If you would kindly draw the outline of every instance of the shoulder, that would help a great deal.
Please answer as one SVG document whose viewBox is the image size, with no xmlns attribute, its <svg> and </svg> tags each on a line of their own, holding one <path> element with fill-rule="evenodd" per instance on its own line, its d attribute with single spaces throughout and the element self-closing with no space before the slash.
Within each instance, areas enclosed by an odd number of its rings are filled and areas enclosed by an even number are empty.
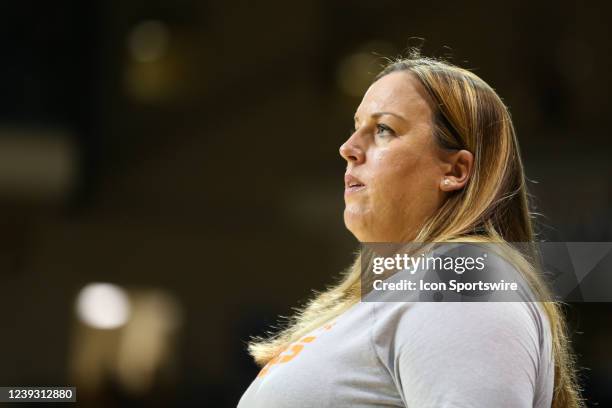
<svg viewBox="0 0 612 408">
<path fill-rule="evenodd" d="M 387 303 L 378 302 L 371 304 L 374 336 L 393 337 L 396 343 L 400 345 L 418 342 L 429 342 L 441 337 L 474 341 L 492 336 L 501 340 L 511 338 L 520 338 L 524 341 L 532 341 L 537 347 L 550 330 L 547 317 L 541 305 L 531 302 L 421 302 Z"/>
<path fill-rule="evenodd" d="M 543 314 L 535 304 L 515 302 L 424 303 L 386 305 L 378 304 L 373 306 L 374 314 L 379 317 L 373 330 L 373 341 L 380 360 L 391 374 L 398 387 L 400 393 L 408 405 L 423 406 L 454 406 L 461 403 L 476 407 L 495 406 L 531 407 L 535 397 L 542 393 L 543 378 L 548 376 L 550 362 L 550 338 Z"/>
</svg>

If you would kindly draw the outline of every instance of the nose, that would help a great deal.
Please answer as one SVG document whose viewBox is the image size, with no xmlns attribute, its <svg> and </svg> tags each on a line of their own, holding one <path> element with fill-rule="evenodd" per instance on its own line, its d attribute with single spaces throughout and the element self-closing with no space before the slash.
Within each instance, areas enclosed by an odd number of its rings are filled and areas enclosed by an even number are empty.
<svg viewBox="0 0 612 408">
<path fill-rule="evenodd" d="M 348 163 L 359 164 L 363 163 L 365 159 L 365 155 L 362 148 L 355 144 L 355 140 L 351 136 L 345 143 L 340 146 L 339 153 Z"/>
</svg>

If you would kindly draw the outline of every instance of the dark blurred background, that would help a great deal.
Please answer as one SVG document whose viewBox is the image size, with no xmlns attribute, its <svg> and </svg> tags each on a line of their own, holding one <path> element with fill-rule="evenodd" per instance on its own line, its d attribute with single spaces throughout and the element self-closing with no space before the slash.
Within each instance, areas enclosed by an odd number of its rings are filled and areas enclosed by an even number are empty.
<svg viewBox="0 0 612 408">
<path fill-rule="evenodd" d="M 424 55 L 445 56 L 480 75 L 498 91 L 513 113 L 544 238 L 561 241 L 612 241 L 612 178 L 609 92 L 611 64 L 608 2 L 506 2 L 308 1 L 272 2 L 180 0 L 166 1 L 98 1 L 4 2 L 0 7 L 2 21 L 0 87 L 0 307 L 2 319 L 0 385 L 76 385 L 81 406 L 190 406 L 233 407 L 258 371 L 244 350 L 249 336 L 260 334 L 310 296 L 312 289 L 324 289 L 352 260 L 357 241 L 342 226 L 344 163 L 337 150 L 349 134 L 352 116 L 368 83 L 382 62 L 376 55 L 393 56 L 423 42 Z M 570 304 L 568 316 L 590 406 L 612 406 L 612 307 L 607 303 Z"/>
</svg>

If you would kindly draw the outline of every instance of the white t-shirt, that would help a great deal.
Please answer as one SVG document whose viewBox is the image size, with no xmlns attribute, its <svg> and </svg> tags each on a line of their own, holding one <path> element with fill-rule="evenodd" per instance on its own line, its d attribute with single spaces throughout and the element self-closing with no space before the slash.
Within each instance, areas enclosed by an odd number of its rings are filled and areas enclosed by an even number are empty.
<svg viewBox="0 0 612 408">
<path fill-rule="evenodd" d="M 551 406 L 554 378 L 554 363 L 551 350 L 552 342 L 548 320 L 540 304 L 528 302 L 475 302 L 471 303 L 401 302 L 359 302 L 333 321 L 317 329 L 290 346 L 277 358 L 264 368 L 246 391 L 238 404 L 238 408 L 308 408 L 340 407 L 477 408 L 503 407 L 522 408 L 533 407 L 542 408 Z"/>
</svg>

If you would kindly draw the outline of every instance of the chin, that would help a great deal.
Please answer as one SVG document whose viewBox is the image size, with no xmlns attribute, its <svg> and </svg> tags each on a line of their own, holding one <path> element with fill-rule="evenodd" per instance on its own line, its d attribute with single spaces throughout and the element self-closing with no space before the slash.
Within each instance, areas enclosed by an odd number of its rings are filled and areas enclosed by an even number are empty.
<svg viewBox="0 0 612 408">
<path fill-rule="evenodd" d="M 344 222 L 346 227 L 355 237 L 359 242 L 367 242 L 367 237 L 365 225 L 364 218 L 363 214 L 345 209 L 344 214 Z"/>
</svg>

